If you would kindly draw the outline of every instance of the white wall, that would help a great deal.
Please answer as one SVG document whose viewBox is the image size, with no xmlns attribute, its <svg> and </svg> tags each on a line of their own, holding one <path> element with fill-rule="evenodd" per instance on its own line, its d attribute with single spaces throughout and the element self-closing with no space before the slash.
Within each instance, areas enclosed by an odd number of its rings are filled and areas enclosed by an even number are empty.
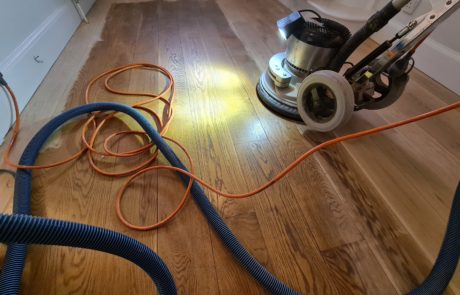
<svg viewBox="0 0 460 295">
<path fill-rule="evenodd" d="M 0 71 L 16 93 L 21 110 L 23 109 L 57 58 L 80 23 L 80 18 L 71 0 L 1 0 L 0 19 Z M 14 121 L 10 103 L 5 93 L 0 90 L 0 144 L 4 136 Z M 91 7 L 95 0 L 82 0 L 82 5 L 87 11 Z M 40 64 L 34 60 L 34 56 L 39 56 Z"/>
<path fill-rule="evenodd" d="M 460 52 L 460 38 L 457 38 L 458 34 L 458 28 L 460 28 L 460 9 L 452 15 L 444 23 L 440 24 L 436 30 L 431 34 L 430 38 L 456 51 Z M 422 0 L 413 15 L 409 15 L 403 12 L 399 13 L 392 21 L 401 25 L 409 23 L 411 19 L 421 15 L 430 11 L 431 7 L 430 1 Z M 381 6 L 382 6 L 388 2 L 385 0 L 380 0 Z M 434 3 L 441 3 L 445 1 L 443 1 L 435 0 Z"/>
<path fill-rule="evenodd" d="M 460 38 L 458 38 L 458 30 L 460 27 L 460 9 L 451 15 L 448 19 L 438 26 L 434 32 L 424 42 L 417 51 L 414 56 L 416 63 L 416 67 L 448 88 L 460 95 L 460 83 L 458 83 L 460 75 Z M 412 19 L 431 10 L 431 6 L 430 1 L 422 0 L 413 15 L 409 15 L 403 12 L 401 12 L 382 30 L 371 37 L 379 43 L 390 38 L 396 32 L 408 23 Z M 380 6 L 386 5 L 387 0 L 379 0 Z M 443 1 L 437 0 L 433 0 L 434 3 L 442 3 Z"/>
<path fill-rule="evenodd" d="M 0 27 L 7 28 L 6 32 L 2 30 L 1 35 L 2 38 L 0 48 L 0 61 L 2 61 L 4 57 L 6 57 L 28 36 L 32 33 L 37 26 L 41 23 L 59 6 L 63 5 L 62 0 L 43 0 L 39 1 L 31 0 L 3 0 L 1 4 L 0 17 Z"/>
</svg>

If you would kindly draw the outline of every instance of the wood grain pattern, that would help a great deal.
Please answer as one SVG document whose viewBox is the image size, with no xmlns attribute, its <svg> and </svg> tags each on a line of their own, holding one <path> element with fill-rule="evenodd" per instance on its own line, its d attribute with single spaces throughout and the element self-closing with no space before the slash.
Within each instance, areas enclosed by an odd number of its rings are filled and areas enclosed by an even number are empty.
<svg viewBox="0 0 460 295">
<path fill-rule="evenodd" d="M 460 161 L 460 117 L 456 111 L 444 116 L 383 134 L 333 147 L 305 161 L 278 184 L 250 199 L 232 200 L 209 194 L 209 198 L 241 241 L 260 262 L 289 285 L 303 294 L 401 294 L 413 288 L 428 272 L 441 241 L 454 186 L 460 177 L 457 167 Z M 174 73 L 177 88 L 176 115 L 167 134 L 185 145 L 194 159 L 196 173 L 220 189 L 230 192 L 244 192 L 265 182 L 313 145 L 336 135 L 332 134 L 303 134 L 301 126 L 277 117 L 262 106 L 255 95 L 255 86 L 271 55 L 285 48 L 276 31 L 275 21 L 300 2 L 296 0 L 204 0 L 151 1 L 99 0 L 89 14 L 90 24 L 81 26 L 23 113 L 23 131 L 14 156 L 18 157 L 22 148 L 41 125 L 62 110 L 82 104 L 84 87 L 93 76 L 110 68 L 134 62 L 158 63 Z M 148 245 L 164 259 L 174 276 L 180 294 L 262 294 L 266 293 L 233 258 L 216 235 L 193 200 L 189 200 L 181 214 L 158 231 L 136 232 L 125 228 L 117 221 L 113 207 L 114 196 L 126 178 L 110 178 L 93 173 L 85 158 L 60 168 L 34 172 L 33 211 L 38 215 L 93 224 L 125 233 Z M 150 280 L 140 269 L 123 260 L 102 253 L 70 248 L 33 246 L 28 257 L 22 289 L 22 294 L 155 294 L 155 289 Z M 185 188 L 174 173 L 161 171 L 148 173 L 137 180 L 127 192 L 122 205 L 129 220 L 138 224 L 154 223 L 173 210 Z M 404 98 L 388 109 L 376 112 L 359 112 L 347 126 L 337 131 L 338 135 L 400 119 L 458 100 L 457 96 L 441 87 L 418 71 L 414 71 Z M 77 150 L 79 146 L 79 122 L 75 121 L 65 126 L 49 141 L 38 159 L 39 163 L 54 161 Z M 165 79 L 155 72 L 136 70 L 119 76 L 111 82 L 115 88 L 141 91 L 161 91 Z M 0 174 L 1 199 L 0 206 L 3 210 L 11 208 L 12 178 Z M 99 164 L 108 169 L 120 170 L 132 166 L 140 158 L 124 161 L 96 157 Z M 104 132 L 136 127 L 130 120 L 120 116 Z M 120 151 L 139 146 L 139 140 L 127 137 L 113 148 Z M 351 59 L 357 59 L 376 45 L 367 41 Z M 460 294 L 458 274 L 446 294 Z M 107 93 L 97 86 L 92 96 L 107 100 Z M 110 101 L 121 101 L 122 97 L 110 95 Z M 152 108 L 162 109 L 159 103 Z"/>
<path fill-rule="evenodd" d="M 336 273 L 336 277 L 335 284 L 338 285 L 342 292 L 348 294 L 362 294 L 368 292 L 372 292 L 372 294 L 398 294 L 386 275 L 379 262 L 370 250 L 365 241 L 361 241 L 354 243 L 348 244 L 335 248 L 330 249 L 322 253 L 332 272 Z"/>
</svg>

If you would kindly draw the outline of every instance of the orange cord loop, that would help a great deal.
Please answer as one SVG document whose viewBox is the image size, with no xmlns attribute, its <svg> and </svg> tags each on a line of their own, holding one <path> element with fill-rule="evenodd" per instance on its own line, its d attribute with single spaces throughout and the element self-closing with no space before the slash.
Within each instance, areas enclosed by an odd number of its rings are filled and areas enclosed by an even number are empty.
<svg viewBox="0 0 460 295">
<path fill-rule="evenodd" d="M 160 165 L 149 166 L 156 160 L 159 153 L 154 144 L 150 142 L 132 150 L 121 152 L 114 152 L 110 148 L 116 141 L 115 139 L 130 135 L 137 136 L 147 136 L 144 131 L 121 131 L 111 134 L 103 140 L 103 151 L 97 151 L 95 147 L 96 139 L 104 125 L 118 113 L 116 112 L 109 113 L 97 123 L 96 119 L 101 113 L 93 113 L 83 125 L 81 136 L 83 148 L 73 155 L 59 162 L 38 166 L 24 166 L 15 164 L 10 161 L 10 155 L 14 146 L 20 130 L 20 117 L 18 103 L 13 91 L 9 86 L 5 87 L 10 96 L 14 106 L 16 118 L 11 140 L 4 155 L 5 163 L 18 169 L 46 169 L 65 164 L 78 158 L 86 152 L 90 165 L 94 170 L 103 175 L 116 177 L 131 175 L 118 192 L 115 204 L 117 216 L 122 223 L 131 229 L 140 230 L 149 230 L 157 228 L 172 220 L 183 208 L 188 198 L 193 181 L 197 182 L 216 194 L 229 198 L 246 198 L 259 193 L 277 182 L 285 176 L 304 160 L 316 152 L 320 150 L 338 143 L 370 135 L 435 116 L 460 107 L 460 101 L 404 120 L 378 127 L 354 133 L 329 140 L 313 147 L 277 174 L 274 178 L 258 188 L 250 192 L 238 194 L 231 194 L 220 191 L 193 174 L 193 160 L 183 145 L 172 139 L 164 136 L 174 115 L 172 105 L 175 95 L 174 80 L 170 72 L 160 66 L 145 63 L 122 66 L 105 72 L 90 81 L 85 91 L 85 102 L 90 103 L 90 94 L 92 88 L 98 80 L 104 77 L 104 86 L 107 91 L 116 94 L 133 97 L 149 97 L 130 106 L 150 114 L 155 122 L 158 131 L 163 138 L 175 144 L 185 153 L 190 165 L 190 172 L 172 166 Z M 121 204 L 125 191 L 134 180 L 140 175 L 153 170 L 166 170 L 178 172 L 191 178 L 182 199 L 174 211 L 158 222 L 152 225 L 143 226 L 135 225 L 127 221 L 121 209 Z M 145 69 L 157 71 L 169 79 L 165 87 L 159 94 L 130 92 L 113 89 L 109 84 L 110 80 L 117 75 L 132 69 Z M 97 167 L 92 154 L 121 158 L 137 156 L 144 153 L 149 155 L 146 160 L 135 167 L 122 172 L 109 172 Z M 154 111 L 145 105 L 158 100 L 164 104 L 162 118 Z M 88 140 L 87 136 L 90 124 L 94 129 Z M 169 91 L 169 99 L 164 98 Z"/>
<path fill-rule="evenodd" d="M 157 165 L 155 166 L 151 166 L 139 171 L 130 177 L 121 188 L 117 194 L 116 203 L 116 212 L 119 219 L 124 225 L 132 229 L 139 230 L 143 231 L 150 230 L 160 227 L 168 222 L 176 216 L 183 207 L 188 199 L 193 182 L 193 178 L 190 178 L 188 185 L 184 194 L 179 204 L 173 212 L 159 222 L 152 225 L 142 226 L 138 226 L 131 223 L 126 220 L 122 211 L 121 206 L 122 199 L 124 194 L 128 187 L 136 178 L 145 173 L 154 170 L 168 170 L 173 166 L 165 166 Z M 189 162 L 190 166 L 191 175 L 193 175 L 194 168 L 193 167 L 193 162 L 191 157 L 187 151 L 181 144 L 176 141 L 172 139 L 167 137 L 162 137 L 165 139 L 172 142 L 178 146 L 185 154 Z"/>
</svg>

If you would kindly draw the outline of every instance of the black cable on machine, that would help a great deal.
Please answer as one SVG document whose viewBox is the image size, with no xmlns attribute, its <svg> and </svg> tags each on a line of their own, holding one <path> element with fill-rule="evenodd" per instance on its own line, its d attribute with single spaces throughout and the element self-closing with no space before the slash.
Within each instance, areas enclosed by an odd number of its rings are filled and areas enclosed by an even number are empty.
<svg viewBox="0 0 460 295">
<path fill-rule="evenodd" d="M 314 10 L 310 9 L 301 9 L 303 10 L 298 10 L 299 13 L 305 12 L 309 12 L 313 14 L 318 17 L 319 20 L 323 19 L 322 18 L 320 14 Z"/>
<path fill-rule="evenodd" d="M 390 48 L 393 42 L 393 38 L 392 40 L 388 40 L 379 45 L 379 46 L 370 53 L 356 64 L 347 70 L 344 75 L 347 79 L 349 79 L 360 70 L 365 66 L 369 64 L 372 60 L 374 60 L 389 48 Z"/>
<path fill-rule="evenodd" d="M 387 24 L 389 20 L 393 18 L 400 10 L 400 8 L 398 8 L 393 5 L 393 1 L 390 1 L 387 5 L 370 17 L 366 24 L 349 39 L 341 48 L 337 54 L 332 60 L 329 64 L 329 69 L 339 72 L 344 63 L 353 52 L 368 38 L 374 33 L 378 31 Z"/>
</svg>

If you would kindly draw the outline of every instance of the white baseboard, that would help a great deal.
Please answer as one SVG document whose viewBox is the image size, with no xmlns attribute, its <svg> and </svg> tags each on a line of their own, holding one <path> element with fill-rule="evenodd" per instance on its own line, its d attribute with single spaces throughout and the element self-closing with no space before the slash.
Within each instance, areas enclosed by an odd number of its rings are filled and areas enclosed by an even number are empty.
<svg viewBox="0 0 460 295">
<path fill-rule="evenodd" d="M 414 56 L 416 68 L 420 70 L 429 76 L 454 92 L 460 95 L 460 85 L 459 81 L 460 73 L 460 53 L 436 41 L 431 38 L 427 38 L 421 46 L 417 50 Z M 390 21 L 388 25 L 378 32 L 373 35 L 372 39 L 380 43 L 393 37 L 395 33 L 401 29 L 403 25 L 395 21 Z"/>
<path fill-rule="evenodd" d="M 0 70 L 9 84 L 15 91 L 21 111 L 33 95 L 43 79 L 56 60 L 63 49 L 80 23 L 80 18 L 71 1 L 64 1 L 62 5 L 53 12 L 8 56 L 3 60 L 0 61 Z M 4 93 L 0 90 L 0 142 L 2 142 L 5 135 L 14 121 L 14 115 L 9 111 L 11 107 Z M 36 62 L 34 57 L 38 56 L 36 59 L 41 62 Z"/>
</svg>

